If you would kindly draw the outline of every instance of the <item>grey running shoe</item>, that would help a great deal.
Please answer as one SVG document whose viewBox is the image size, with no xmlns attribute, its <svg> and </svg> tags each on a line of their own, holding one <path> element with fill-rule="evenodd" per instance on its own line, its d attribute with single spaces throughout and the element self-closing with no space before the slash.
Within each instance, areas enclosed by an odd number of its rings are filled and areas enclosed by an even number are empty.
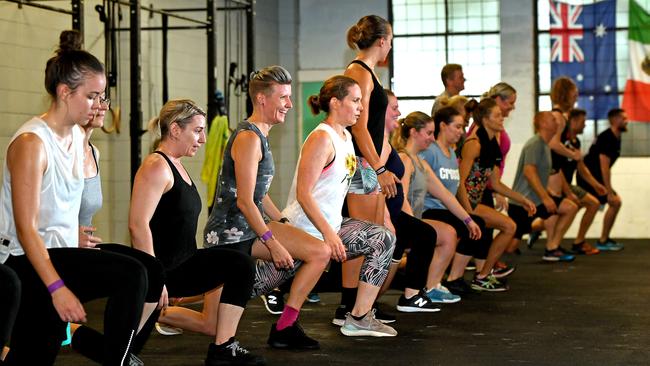
<svg viewBox="0 0 650 366">
<path fill-rule="evenodd" d="M 385 337 L 393 337 L 397 335 L 397 331 L 393 328 L 384 324 L 375 318 L 375 309 L 373 309 L 365 315 L 361 320 L 356 320 L 349 312 L 346 316 L 345 322 L 340 329 L 342 333 L 347 336 L 362 336 Z"/>
</svg>

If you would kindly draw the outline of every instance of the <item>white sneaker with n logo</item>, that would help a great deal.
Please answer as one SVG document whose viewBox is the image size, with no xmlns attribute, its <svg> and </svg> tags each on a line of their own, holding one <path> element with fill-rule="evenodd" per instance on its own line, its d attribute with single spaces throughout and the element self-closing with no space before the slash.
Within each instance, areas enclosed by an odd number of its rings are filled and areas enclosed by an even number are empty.
<svg viewBox="0 0 650 366">
<path fill-rule="evenodd" d="M 408 299 L 403 295 L 399 298 L 397 306 L 397 310 L 401 312 L 406 312 L 410 313 L 415 312 L 437 312 L 441 310 L 438 305 L 430 301 L 428 297 L 421 290 L 419 293 Z"/>
</svg>

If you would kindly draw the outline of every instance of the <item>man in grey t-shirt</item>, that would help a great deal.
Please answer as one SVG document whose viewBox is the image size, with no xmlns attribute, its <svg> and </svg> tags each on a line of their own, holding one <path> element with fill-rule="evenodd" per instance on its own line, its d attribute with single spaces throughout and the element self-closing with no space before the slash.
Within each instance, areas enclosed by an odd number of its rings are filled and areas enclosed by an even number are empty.
<svg viewBox="0 0 650 366">
<path fill-rule="evenodd" d="M 551 152 L 548 144 L 558 128 L 558 123 L 551 112 L 540 112 L 535 115 L 534 124 L 536 134 L 527 141 L 520 156 L 513 189 L 525 196 L 537 205 L 537 212 L 533 217 L 529 217 L 524 209 L 514 201 L 510 202 L 508 213 L 518 226 L 513 240 L 518 244 L 524 234 L 530 232 L 532 221 L 538 217 L 545 219 L 545 226 L 548 238 L 543 260 L 552 262 L 563 261 L 573 261 L 575 257 L 564 250 L 560 245 L 561 241 L 577 212 L 578 206 L 570 200 L 550 195 L 546 188 L 551 169 Z"/>
<path fill-rule="evenodd" d="M 441 79 L 445 88 L 445 90 L 435 99 L 432 107 L 431 116 L 433 116 L 438 109 L 441 108 L 440 104 L 440 100 L 444 98 L 447 99 L 459 94 L 465 88 L 464 84 L 466 80 L 461 65 L 457 64 L 446 64 L 441 71 Z"/>
</svg>

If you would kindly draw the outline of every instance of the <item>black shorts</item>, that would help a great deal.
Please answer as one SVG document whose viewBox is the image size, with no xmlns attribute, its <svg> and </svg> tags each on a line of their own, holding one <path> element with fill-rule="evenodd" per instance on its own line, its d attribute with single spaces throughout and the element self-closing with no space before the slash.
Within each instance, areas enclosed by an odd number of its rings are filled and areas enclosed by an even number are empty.
<svg viewBox="0 0 650 366">
<path fill-rule="evenodd" d="M 601 205 L 606 205 L 608 202 L 606 193 L 605 195 L 599 195 L 593 187 L 578 175 L 577 178 L 577 183 L 579 187 L 583 188 L 583 189 L 597 198 Z M 605 183 L 599 181 L 600 185 Z M 618 194 L 614 191 L 614 196 Z"/>
<path fill-rule="evenodd" d="M 513 220 L 517 226 L 514 238 L 521 239 L 525 233 L 530 233 L 532 229 L 531 226 L 535 218 L 546 219 L 553 215 L 547 211 L 545 206 L 541 204 L 536 207 L 536 214 L 529 217 L 527 211 L 522 206 L 510 203 L 508 210 L 508 214 Z M 564 198 L 563 197 L 551 196 L 551 197 L 558 207 L 558 209 Z"/>
</svg>

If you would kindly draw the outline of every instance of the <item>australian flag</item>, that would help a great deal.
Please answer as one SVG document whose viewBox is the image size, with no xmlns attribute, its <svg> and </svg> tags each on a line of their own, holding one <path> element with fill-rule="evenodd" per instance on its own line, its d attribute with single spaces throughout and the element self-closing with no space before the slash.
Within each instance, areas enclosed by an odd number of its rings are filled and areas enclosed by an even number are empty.
<svg viewBox="0 0 650 366">
<path fill-rule="evenodd" d="M 618 106 L 618 93 L 616 63 L 616 27 L 615 23 L 616 15 L 616 0 L 606 0 L 587 5 L 571 5 L 566 3 L 549 0 L 550 4 L 551 73 L 552 80 L 561 76 L 567 76 L 575 81 L 579 90 L 578 107 L 586 110 L 589 119 L 605 119 L 609 110 Z"/>
</svg>

